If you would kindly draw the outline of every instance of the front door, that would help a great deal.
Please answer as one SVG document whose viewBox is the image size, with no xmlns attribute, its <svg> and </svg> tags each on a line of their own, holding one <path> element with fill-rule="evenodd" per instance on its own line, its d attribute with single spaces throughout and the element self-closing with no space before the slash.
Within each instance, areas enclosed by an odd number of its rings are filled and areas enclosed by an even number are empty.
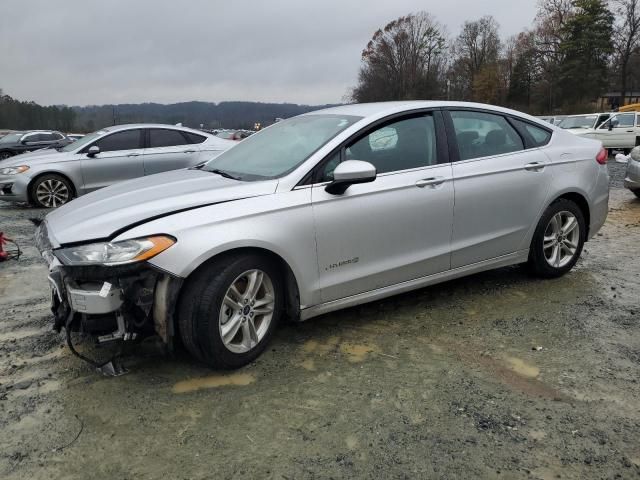
<svg viewBox="0 0 640 480">
<path fill-rule="evenodd" d="M 316 184 L 312 188 L 312 202 L 316 233 L 318 265 L 322 300 L 326 302 L 377 289 L 448 270 L 450 266 L 450 241 L 453 207 L 453 189 L 451 165 L 437 162 L 442 159 L 442 149 L 438 149 L 434 114 L 429 113 L 395 120 L 367 132 L 338 152 L 325 164 Z M 331 180 L 332 171 L 340 161 L 350 159 L 371 162 L 377 169 L 377 179 L 371 183 L 351 185 L 342 196 L 325 192 L 326 182 Z"/>
<path fill-rule="evenodd" d="M 640 135 L 640 132 L 637 132 L 635 113 L 621 113 L 612 116 L 596 129 L 596 133 L 594 137 L 602 142 L 605 148 L 610 148 L 629 149 L 634 147 L 636 143 L 636 135 Z"/>
<path fill-rule="evenodd" d="M 132 129 L 113 133 L 102 138 L 84 148 L 81 161 L 84 184 L 84 194 L 118 182 L 143 176 L 144 172 L 142 157 L 142 129 Z M 100 153 L 90 158 L 86 152 L 93 145 L 100 147 Z"/>
</svg>

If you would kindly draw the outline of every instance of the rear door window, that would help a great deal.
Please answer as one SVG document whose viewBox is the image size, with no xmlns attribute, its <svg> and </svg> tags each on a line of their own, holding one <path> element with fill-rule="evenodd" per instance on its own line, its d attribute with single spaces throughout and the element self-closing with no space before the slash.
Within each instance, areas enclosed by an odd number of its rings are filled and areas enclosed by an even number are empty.
<svg viewBox="0 0 640 480">
<path fill-rule="evenodd" d="M 186 137 L 180 131 L 168 129 L 150 129 L 149 134 L 149 148 L 153 148 L 177 146 L 190 144 Z"/>
<path fill-rule="evenodd" d="M 461 160 L 466 160 L 499 155 L 524 150 L 524 144 L 522 139 L 515 129 L 511 126 L 503 116 L 483 112 L 463 110 L 465 111 L 450 111 L 453 123 Z"/>
</svg>

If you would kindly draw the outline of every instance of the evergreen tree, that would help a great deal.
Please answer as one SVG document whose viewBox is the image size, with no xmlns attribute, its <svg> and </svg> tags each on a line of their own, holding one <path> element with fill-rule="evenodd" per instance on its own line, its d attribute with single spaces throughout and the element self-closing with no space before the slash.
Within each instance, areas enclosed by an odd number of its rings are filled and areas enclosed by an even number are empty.
<svg viewBox="0 0 640 480">
<path fill-rule="evenodd" d="M 583 105 L 595 99 L 607 88 L 607 69 L 609 57 L 613 51 L 612 36 L 613 17 L 604 0 L 573 0 L 575 14 L 567 20 L 563 27 L 563 40 L 559 47 L 564 58 L 559 81 L 565 104 L 573 106 Z"/>
</svg>

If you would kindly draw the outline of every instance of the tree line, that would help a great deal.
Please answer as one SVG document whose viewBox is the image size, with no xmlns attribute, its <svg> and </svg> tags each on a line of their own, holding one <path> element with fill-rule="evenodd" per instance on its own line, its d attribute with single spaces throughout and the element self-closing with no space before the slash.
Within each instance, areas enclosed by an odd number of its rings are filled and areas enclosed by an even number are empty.
<svg viewBox="0 0 640 480">
<path fill-rule="evenodd" d="M 413 13 L 392 21 L 375 33 L 363 51 L 358 83 L 348 96 L 349 100 L 359 102 L 412 99 L 444 99 L 481 102 L 507 106 L 536 114 L 577 113 L 593 109 L 593 102 L 607 91 L 621 92 L 611 106 L 621 105 L 628 91 L 637 87 L 640 74 L 640 15 L 639 0 L 540 0 L 532 27 L 504 40 L 500 37 L 500 27 L 492 15 L 465 22 L 457 36 L 450 37 L 445 28 L 428 12 Z"/>
<path fill-rule="evenodd" d="M 34 102 L 20 101 L 13 98 L 5 94 L 0 88 L 0 128 L 8 128 L 17 130 L 36 129 L 45 129 L 58 130 L 66 132 L 73 130 L 75 122 L 75 113 L 71 108 L 64 106 L 60 107 L 56 106 L 43 106 L 39 105 Z"/>
</svg>

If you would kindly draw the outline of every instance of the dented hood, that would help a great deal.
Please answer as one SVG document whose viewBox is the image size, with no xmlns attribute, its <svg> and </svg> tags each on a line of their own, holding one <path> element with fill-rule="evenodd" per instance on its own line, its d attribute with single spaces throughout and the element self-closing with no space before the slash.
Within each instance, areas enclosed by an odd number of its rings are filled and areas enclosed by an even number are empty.
<svg viewBox="0 0 640 480">
<path fill-rule="evenodd" d="M 182 211 L 212 204 L 275 193 L 278 181 L 272 180 L 253 182 L 244 182 L 226 178 L 210 172 L 193 169 L 185 169 L 158 174 L 120 183 L 80 197 L 50 213 L 46 218 L 49 236 L 54 248 L 65 244 L 107 239 L 132 227 L 153 219 Z"/>
</svg>

